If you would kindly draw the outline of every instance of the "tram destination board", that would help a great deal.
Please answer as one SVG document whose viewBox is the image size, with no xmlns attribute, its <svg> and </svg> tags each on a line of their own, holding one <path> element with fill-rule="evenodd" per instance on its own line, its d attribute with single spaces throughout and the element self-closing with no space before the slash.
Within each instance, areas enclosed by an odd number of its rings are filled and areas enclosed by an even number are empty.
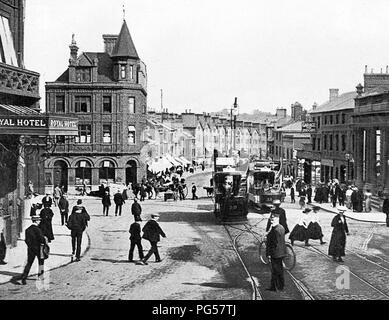
<svg viewBox="0 0 389 320">
<path fill-rule="evenodd" d="M 316 123 L 314 122 L 303 122 L 302 125 L 302 132 L 307 133 L 317 132 L 316 131 Z"/>
</svg>

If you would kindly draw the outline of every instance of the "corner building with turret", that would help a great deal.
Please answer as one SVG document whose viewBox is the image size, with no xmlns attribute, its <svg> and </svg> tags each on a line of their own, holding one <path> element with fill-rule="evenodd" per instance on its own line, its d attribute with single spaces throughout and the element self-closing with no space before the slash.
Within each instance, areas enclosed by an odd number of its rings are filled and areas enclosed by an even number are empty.
<svg viewBox="0 0 389 320">
<path fill-rule="evenodd" d="M 59 115 L 63 114 L 78 118 L 79 122 L 78 131 L 78 136 L 72 139 L 57 138 L 55 151 L 45 164 L 45 176 L 47 189 L 51 191 L 55 185 L 63 186 L 67 192 L 72 193 L 85 182 L 87 186 L 95 190 L 97 186 L 104 182 L 113 183 L 135 183 L 141 180 L 146 174 L 146 167 L 141 155 L 145 143 L 141 137 L 142 131 L 146 124 L 147 108 L 147 78 L 146 65 L 140 60 L 125 19 L 119 35 L 103 35 L 105 52 L 84 52 L 79 54 L 74 34 L 70 46 L 69 68 L 55 81 L 46 83 L 46 113 Z"/>
</svg>

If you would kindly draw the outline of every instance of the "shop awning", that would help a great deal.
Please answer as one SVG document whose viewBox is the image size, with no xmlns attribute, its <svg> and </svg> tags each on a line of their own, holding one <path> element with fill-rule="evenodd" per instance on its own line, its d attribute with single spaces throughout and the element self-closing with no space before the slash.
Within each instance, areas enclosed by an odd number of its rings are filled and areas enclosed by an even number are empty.
<svg viewBox="0 0 389 320">
<path fill-rule="evenodd" d="M 186 165 L 191 165 L 192 163 L 184 157 L 182 155 L 180 158 L 182 162 Z"/>
<path fill-rule="evenodd" d="M 173 158 L 171 155 L 167 154 L 166 155 L 165 158 L 166 156 L 167 160 L 169 160 L 172 164 L 174 166 L 181 166 L 182 164 Z"/>
<path fill-rule="evenodd" d="M 170 169 L 172 166 L 171 162 L 167 159 L 165 157 L 161 157 L 156 161 L 152 162 L 149 166 L 149 170 L 152 172 L 156 173 L 165 171 L 166 169 Z"/>
<path fill-rule="evenodd" d="M 78 119 L 69 117 L 52 115 L 46 114 L 42 114 L 26 106 L 20 106 L 0 104 L 0 134 L 18 135 L 37 136 L 78 136 Z"/>
</svg>

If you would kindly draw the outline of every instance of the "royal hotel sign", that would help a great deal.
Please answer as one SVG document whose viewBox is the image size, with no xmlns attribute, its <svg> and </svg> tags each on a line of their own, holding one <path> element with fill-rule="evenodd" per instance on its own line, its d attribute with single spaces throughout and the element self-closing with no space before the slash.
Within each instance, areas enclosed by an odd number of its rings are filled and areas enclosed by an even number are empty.
<svg viewBox="0 0 389 320">
<path fill-rule="evenodd" d="M 54 116 L 44 115 L 0 115 L 0 134 L 20 135 L 35 136 L 78 136 L 78 119 L 74 118 Z"/>
</svg>

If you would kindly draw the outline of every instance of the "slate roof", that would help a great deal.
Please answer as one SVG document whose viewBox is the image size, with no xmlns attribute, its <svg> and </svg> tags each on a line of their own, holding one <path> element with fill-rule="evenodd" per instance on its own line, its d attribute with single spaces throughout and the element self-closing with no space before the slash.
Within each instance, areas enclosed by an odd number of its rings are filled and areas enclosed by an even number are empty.
<svg viewBox="0 0 389 320">
<path fill-rule="evenodd" d="M 127 25 L 126 21 L 124 20 L 118 39 L 114 48 L 112 52 L 112 57 L 128 57 L 132 58 L 139 59 L 139 57 L 132 39 Z"/>
<path fill-rule="evenodd" d="M 314 110 L 309 111 L 310 114 L 313 114 L 327 112 L 337 111 L 349 109 L 354 109 L 355 107 L 355 100 L 353 100 L 357 97 L 357 93 L 354 91 L 350 92 L 349 92 L 342 94 L 338 97 L 332 101 L 328 101 L 325 103 L 319 106 Z"/>
</svg>

